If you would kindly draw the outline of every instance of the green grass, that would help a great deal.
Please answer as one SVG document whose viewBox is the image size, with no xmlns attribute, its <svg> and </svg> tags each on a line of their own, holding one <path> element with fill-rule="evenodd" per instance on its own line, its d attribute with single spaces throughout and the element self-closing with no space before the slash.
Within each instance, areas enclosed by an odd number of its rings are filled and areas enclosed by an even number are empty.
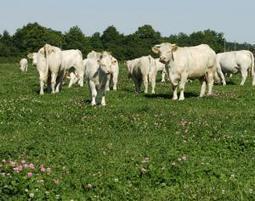
<svg viewBox="0 0 255 201">
<path fill-rule="evenodd" d="M 0 159 L 19 160 L 25 159 L 36 164 L 44 164 L 53 170 L 48 180 L 59 179 L 59 184 L 44 187 L 38 189 L 46 189 L 60 195 L 61 200 L 142 200 L 146 201 L 165 200 L 232 200 L 255 200 L 255 92 L 255 88 L 251 86 L 250 77 L 243 87 L 239 86 L 240 80 L 239 76 L 234 76 L 232 84 L 225 86 L 214 86 L 214 96 L 210 97 L 198 98 L 200 87 L 197 81 L 187 85 L 185 102 L 172 101 L 170 83 L 158 83 L 156 87 L 156 95 L 135 95 L 132 81 L 127 78 L 126 68 L 121 65 L 118 91 L 111 91 L 106 95 L 107 107 L 91 107 L 89 100 L 88 86 L 81 88 L 76 86 L 70 89 L 65 85 L 61 93 L 56 95 L 46 94 L 42 96 L 38 95 L 39 86 L 38 75 L 35 68 L 30 65 L 28 73 L 21 73 L 15 64 L 0 64 Z M 34 200 L 41 200 L 37 196 L 36 187 L 23 183 L 17 191 L 0 191 L 0 200 L 28 200 L 24 191 L 25 187 L 35 194 Z M 0 189 L 5 186 L 3 178 L 0 174 Z"/>
</svg>

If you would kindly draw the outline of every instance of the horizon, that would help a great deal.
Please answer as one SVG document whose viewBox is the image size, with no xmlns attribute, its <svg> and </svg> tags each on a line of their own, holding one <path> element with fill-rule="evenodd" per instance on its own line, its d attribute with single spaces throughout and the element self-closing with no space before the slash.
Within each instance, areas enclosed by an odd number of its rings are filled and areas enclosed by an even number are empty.
<svg viewBox="0 0 255 201">
<path fill-rule="evenodd" d="M 135 32 L 141 26 L 148 24 L 152 26 L 154 30 L 160 32 L 162 36 L 168 36 L 180 33 L 190 34 L 194 32 L 207 30 L 208 29 L 224 34 L 225 39 L 230 42 L 246 43 L 255 44 L 255 30 L 251 28 L 250 21 L 255 18 L 255 13 L 253 10 L 255 3 L 251 0 L 244 0 L 241 2 L 233 2 L 229 0 L 222 1 L 218 0 L 213 1 L 199 0 L 193 0 L 185 3 L 175 0 L 168 1 L 160 0 L 155 1 L 151 0 L 139 0 L 141 1 L 130 0 L 127 2 L 120 2 L 116 0 L 110 0 L 106 2 L 101 2 L 89 0 L 76 0 L 70 1 L 66 0 L 58 1 L 45 0 L 42 2 L 36 2 L 32 0 L 26 0 L 25 4 L 23 0 L 9 0 L 2 3 L 0 10 L 0 19 L 6 20 L 1 22 L 0 30 L 1 34 L 6 29 L 12 36 L 18 28 L 22 28 L 25 24 L 36 22 L 45 27 L 65 33 L 73 26 L 78 26 L 86 36 L 90 36 L 96 32 L 102 33 L 108 27 L 112 25 L 121 33 L 127 35 Z"/>
</svg>

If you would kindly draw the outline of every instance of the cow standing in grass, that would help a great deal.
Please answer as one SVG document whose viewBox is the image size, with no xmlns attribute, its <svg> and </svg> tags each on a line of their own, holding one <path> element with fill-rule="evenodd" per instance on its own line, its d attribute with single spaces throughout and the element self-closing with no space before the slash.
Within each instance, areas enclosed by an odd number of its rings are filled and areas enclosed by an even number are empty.
<svg viewBox="0 0 255 201">
<path fill-rule="evenodd" d="M 91 104 L 92 106 L 96 105 L 96 98 L 100 96 L 101 96 L 101 105 L 105 106 L 106 104 L 105 97 L 106 89 L 106 85 L 109 73 L 110 74 L 111 73 L 112 57 L 108 52 L 104 52 L 101 54 L 95 54 L 93 58 L 93 56 L 89 56 L 86 61 L 85 64 L 85 75 L 87 79 L 88 83 L 89 90 L 91 94 Z"/>
<path fill-rule="evenodd" d="M 47 82 L 49 88 L 51 83 L 51 90 L 53 94 L 59 92 L 62 85 L 63 80 L 65 71 L 61 64 L 62 60 L 62 52 L 60 48 L 47 44 L 46 44 L 38 51 L 37 58 L 37 69 L 39 73 L 40 87 L 40 95 L 44 95 L 44 86 Z"/>
<path fill-rule="evenodd" d="M 204 44 L 196 46 L 190 47 L 178 47 L 177 45 L 169 43 L 161 43 L 163 44 L 155 45 L 152 49 L 152 51 L 157 54 L 160 54 L 160 61 L 166 64 L 169 77 L 171 83 L 173 88 L 173 101 L 178 99 L 177 91 L 179 85 L 180 93 L 179 100 L 184 100 L 184 93 L 185 85 L 189 79 L 199 79 L 202 85 L 200 93 L 200 97 L 205 96 L 206 86 L 208 86 L 208 95 L 212 95 L 212 89 L 214 82 L 214 77 L 216 74 L 216 54 L 208 45 Z"/>
<path fill-rule="evenodd" d="M 155 94 L 156 77 L 158 69 L 157 70 L 156 62 L 153 57 L 149 56 L 145 56 L 131 60 L 128 60 L 126 63 L 128 70 L 128 76 L 133 80 L 135 85 L 135 89 L 136 93 L 140 93 L 141 92 L 141 88 L 142 82 L 144 85 L 144 93 L 148 93 L 148 84 L 150 81 L 152 89 L 151 93 L 154 94 Z"/>
<path fill-rule="evenodd" d="M 252 52 L 245 50 L 241 50 L 239 51 L 235 51 L 220 53 L 218 53 L 216 57 L 217 61 L 217 71 L 220 77 L 223 84 L 224 85 L 226 85 L 225 77 L 224 74 L 234 74 L 240 72 L 241 74 L 242 80 L 240 84 L 240 85 L 244 85 L 245 82 L 248 74 L 248 71 L 250 68 L 253 79 L 252 84 L 254 87 L 255 83 L 254 60 L 254 57 Z"/>
<path fill-rule="evenodd" d="M 161 72 L 161 82 L 165 82 L 165 78 L 166 72 L 165 64 L 162 63 L 158 57 L 157 59 L 155 59 L 157 70 L 157 72 Z"/>
<path fill-rule="evenodd" d="M 62 57 L 61 66 L 66 70 L 68 70 L 73 67 L 74 69 L 75 67 L 75 72 L 77 76 L 78 80 L 77 80 L 80 86 L 82 87 L 84 83 L 84 70 L 83 59 L 81 51 L 77 49 L 72 49 L 70 50 L 63 50 L 62 53 Z M 69 85 L 69 86 L 73 84 L 74 83 L 70 84 Z"/>
<path fill-rule="evenodd" d="M 20 67 L 20 70 L 23 72 L 27 72 L 28 66 L 28 62 L 26 58 L 22 58 L 19 63 Z"/>
</svg>

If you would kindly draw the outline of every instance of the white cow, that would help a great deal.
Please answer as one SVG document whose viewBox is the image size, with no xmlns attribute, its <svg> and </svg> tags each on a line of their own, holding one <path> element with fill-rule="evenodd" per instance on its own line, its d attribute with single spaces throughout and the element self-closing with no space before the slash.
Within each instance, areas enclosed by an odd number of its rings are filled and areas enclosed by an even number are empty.
<svg viewBox="0 0 255 201">
<path fill-rule="evenodd" d="M 113 57 L 113 56 L 109 54 L 110 58 L 111 56 L 112 63 L 110 72 L 107 76 L 106 90 L 108 91 L 110 90 L 110 86 L 113 85 L 113 90 L 117 90 L 118 77 L 119 73 L 119 67 L 117 59 Z M 91 58 L 95 58 L 99 60 L 102 53 L 94 51 L 92 51 L 87 55 L 87 59 Z M 84 61 L 84 65 L 86 62 L 86 58 Z"/>
<path fill-rule="evenodd" d="M 113 90 L 117 90 L 118 77 L 119 73 L 119 67 L 117 59 L 115 58 L 111 55 L 110 54 L 112 64 L 111 65 L 110 75 L 109 73 L 107 76 L 106 90 L 108 91 L 110 90 L 110 86 L 113 85 Z"/>
<path fill-rule="evenodd" d="M 68 70 L 72 67 L 74 67 L 76 72 L 79 79 L 79 85 L 82 86 L 83 86 L 84 80 L 84 68 L 82 54 L 80 50 L 76 50 L 72 49 L 70 50 L 63 50 L 62 53 L 62 63 L 61 61 L 62 68 L 66 69 L 64 70 Z"/>
<path fill-rule="evenodd" d="M 28 60 L 26 58 L 22 58 L 19 63 L 20 67 L 20 70 L 23 72 L 27 72 L 28 64 Z"/>
<path fill-rule="evenodd" d="M 34 53 L 30 53 L 26 56 L 30 59 L 32 59 L 32 65 L 36 66 L 37 64 L 37 54 L 35 51 Z"/>
<path fill-rule="evenodd" d="M 37 69 L 39 73 L 40 87 L 40 95 L 44 95 L 44 83 L 45 85 L 47 81 L 48 83 L 48 88 L 49 86 L 49 82 L 51 83 L 51 87 L 52 93 L 58 93 L 62 85 L 64 75 L 65 71 L 61 64 L 62 60 L 62 52 L 60 48 L 46 44 L 38 51 L 37 58 Z"/>
<path fill-rule="evenodd" d="M 166 64 L 169 77 L 171 83 L 173 88 L 173 100 L 178 100 L 177 92 L 177 88 L 179 84 L 180 94 L 179 100 L 184 100 L 184 90 L 186 82 L 190 79 L 199 79 L 202 85 L 200 93 L 200 97 L 204 96 L 206 89 L 206 85 L 208 85 L 208 95 L 212 95 L 212 89 L 214 81 L 214 77 L 216 73 L 216 54 L 209 46 L 204 44 L 196 46 L 190 47 L 179 47 L 174 44 L 168 43 L 161 43 L 163 44 L 156 45 L 151 49 L 155 53 L 160 54 L 160 61 Z"/>
<path fill-rule="evenodd" d="M 152 94 L 156 93 L 155 92 L 156 78 L 157 72 L 156 61 L 150 55 L 148 56 L 144 56 L 136 59 L 130 60 L 129 60 L 126 62 L 128 70 L 128 76 L 134 81 L 135 85 L 135 89 L 136 93 L 139 93 L 141 90 L 141 86 L 142 82 L 143 82 L 145 90 L 143 91 L 146 93 L 148 93 L 148 82 L 150 82 L 152 87 Z"/>
<path fill-rule="evenodd" d="M 79 81 L 78 74 L 74 71 L 75 72 L 70 72 L 68 76 L 66 77 L 70 80 L 69 83 L 68 88 L 71 88 L 73 84 L 75 84 Z"/>
<path fill-rule="evenodd" d="M 166 72 L 165 64 L 162 63 L 158 57 L 157 59 L 155 59 L 156 64 L 157 68 L 157 71 L 160 72 L 161 72 L 161 82 L 165 82 L 165 78 Z"/>
<path fill-rule="evenodd" d="M 112 60 L 111 55 L 107 52 L 103 52 L 99 58 L 97 56 L 93 57 L 92 56 L 88 58 L 87 59 L 85 63 L 85 75 L 87 79 L 89 88 L 91 95 L 91 102 L 92 106 L 96 105 L 96 98 L 100 95 L 102 96 L 101 103 L 101 105 L 105 106 L 106 105 L 105 96 L 106 91 L 107 75 L 110 74 L 111 70 Z"/>
<path fill-rule="evenodd" d="M 252 84 L 254 87 L 255 83 L 254 60 L 254 57 L 252 53 L 252 52 L 245 50 L 242 50 L 238 51 L 234 51 L 221 53 L 217 54 L 216 58 L 217 62 L 217 71 L 222 81 L 223 85 L 226 85 L 224 74 L 234 74 L 238 72 L 242 73 L 241 74 L 242 80 L 240 84 L 240 85 L 244 85 L 245 82 L 248 74 L 248 71 L 250 68 L 253 79 Z"/>
</svg>

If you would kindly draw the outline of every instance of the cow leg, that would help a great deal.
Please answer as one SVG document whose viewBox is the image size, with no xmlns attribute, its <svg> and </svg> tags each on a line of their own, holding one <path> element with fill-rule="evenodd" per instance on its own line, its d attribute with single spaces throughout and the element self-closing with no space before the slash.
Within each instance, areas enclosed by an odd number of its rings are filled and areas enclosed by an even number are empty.
<svg viewBox="0 0 255 201">
<path fill-rule="evenodd" d="M 178 98 L 177 91 L 178 93 L 178 85 L 172 85 L 173 93 L 172 101 L 173 100 L 177 100 Z"/>
<path fill-rule="evenodd" d="M 203 79 L 200 79 L 201 87 L 200 93 L 200 97 L 203 97 L 205 95 L 206 89 L 206 81 L 203 77 Z"/>
<path fill-rule="evenodd" d="M 56 73 L 52 72 L 51 75 L 51 86 L 52 92 L 50 93 L 54 94 L 55 92 L 56 80 L 57 76 Z"/>
<path fill-rule="evenodd" d="M 106 91 L 110 91 L 110 85 L 111 75 L 109 73 L 107 76 L 106 87 Z"/>
<path fill-rule="evenodd" d="M 102 94 L 101 105 L 104 106 L 106 105 L 105 96 L 106 90 L 104 89 L 106 88 L 102 89 L 101 94 Z"/>
<path fill-rule="evenodd" d="M 217 70 L 217 72 L 221 79 L 223 86 L 227 85 L 226 84 L 225 76 L 224 75 L 220 67 L 218 67 Z"/>
<path fill-rule="evenodd" d="M 112 79 L 113 85 L 113 90 L 117 90 L 118 77 L 118 73 L 113 73 Z"/>
<path fill-rule="evenodd" d="M 242 86 L 243 86 L 246 80 L 248 74 L 247 69 L 248 68 L 242 68 L 241 70 L 241 74 L 242 80 L 240 84 Z"/>
<path fill-rule="evenodd" d="M 212 95 L 212 90 L 214 82 L 214 76 L 213 72 L 209 72 L 208 75 L 207 80 L 208 90 L 208 94 L 209 96 Z"/>
<path fill-rule="evenodd" d="M 156 75 L 151 75 L 150 78 L 150 80 L 152 88 L 152 92 L 150 93 L 155 94 L 156 78 Z"/>
<path fill-rule="evenodd" d="M 92 106 L 96 105 L 96 100 L 97 92 L 95 84 L 93 81 L 89 80 L 89 86 L 91 93 L 92 100 L 91 103 Z"/>
<path fill-rule="evenodd" d="M 63 82 L 65 71 L 62 71 L 59 75 L 57 79 L 56 93 L 59 93 L 60 89 L 61 90 Z"/>
<path fill-rule="evenodd" d="M 187 76 L 184 77 L 183 76 L 179 83 L 179 87 L 180 93 L 179 100 L 184 100 L 185 99 L 184 94 L 185 85 L 187 81 Z"/>
<path fill-rule="evenodd" d="M 148 77 L 149 76 L 145 75 L 143 77 L 144 89 L 145 87 L 144 93 L 147 94 L 148 92 Z"/>
<path fill-rule="evenodd" d="M 78 83 L 82 88 L 84 85 L 84 72 L 80 70 L 78 70 L 76 69 L 78 76 L 79 81 Z"/>
<path fill-rule="evenodd" d="M 44 80 L 40 79 L 40 95 L 43 95 L 44 93 Z"/>
<path fill-rule="evenodd" d="M 161 76 L 161 82 L 165 82 L 165 74 L 166 74 L 165 70 L 163 70 Z"/>
<path fill-rule="evenodd" d="M 255 86 L 255 73 L 254 71 L 252 75 L 253 79 L 252 82 L 252 86 Z"/>
<path fill-rule="evenodd" d="M 44 93 L 44 85 L 47 81 L 47 79 L 49 79 L 48 75 L 48 71 L 46 74 L 42 73 L 40 73 L 40 78 L 39 76 L 40 84 L 40 95 L 43 95 Z"/>
</svg>

